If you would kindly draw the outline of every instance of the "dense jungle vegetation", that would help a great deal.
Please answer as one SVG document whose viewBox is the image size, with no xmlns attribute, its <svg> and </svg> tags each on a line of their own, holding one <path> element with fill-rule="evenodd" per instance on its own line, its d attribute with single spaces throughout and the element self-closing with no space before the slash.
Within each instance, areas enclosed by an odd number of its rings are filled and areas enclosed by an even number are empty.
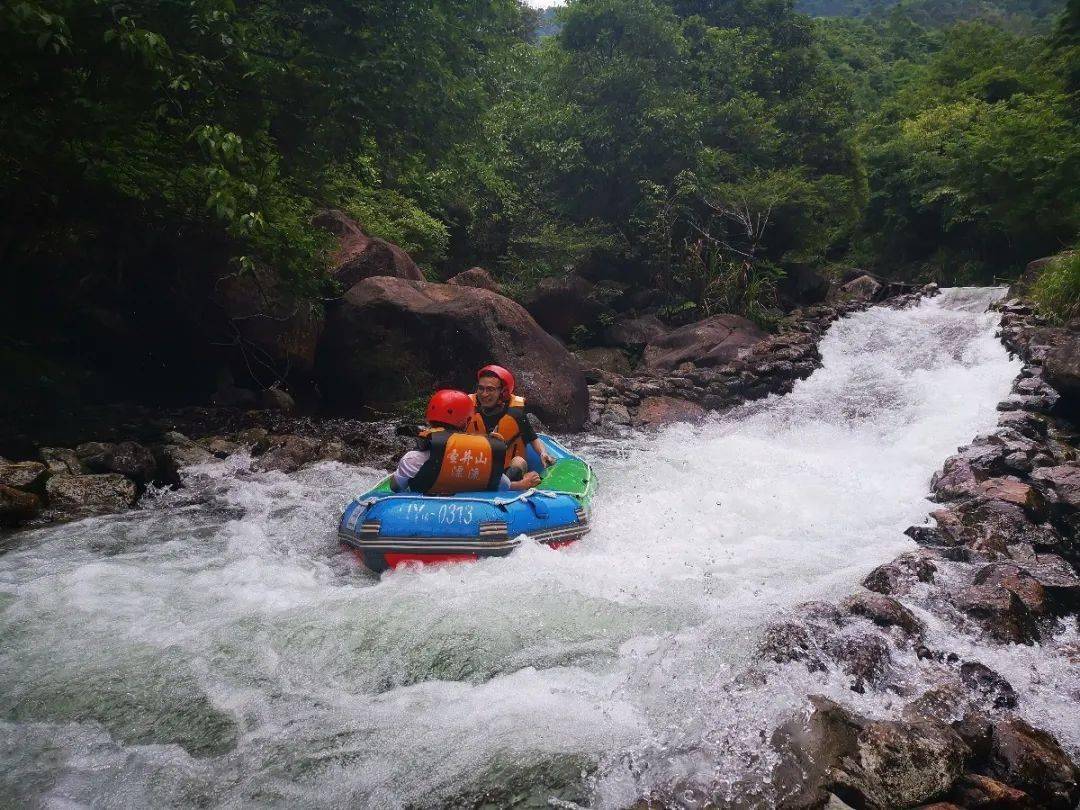
<svg viewBox="0 0 1080 810">
<path fill-rule="evenodd" d="M 803 1 L 816 18 L 796 11 L 791 0 L 572 0 L 550 20 L 512 0 L 276 0 L 13 0 L 0 6 L 0 257 L 5 275 L 3 353 L 40 345 L 47 334 L 88 335 L 149 297 L 169 297 L 195 267 L 217 264 L 242 273 L 263 269 L 314 302 L 336 295 L 323 273 L 331 238 L 311 225 L 312 212 L 325 205 L 345 209 L 371 233 L 402 245 L 435 281 L 479 263 L 515 294 L 524 294 L 544 276 L 581 272 L 607 289 L 648 291 L 667 312 L 740 312 L 767 322 L 781 278 L 809 270 L 839 274 L 856 267 L 895 277 L 971 283 L 1016 275 L 1026 261 L 1073 244 L 1080 228 L 1080 2 L 913 0 L 877 7 Z"/>
</svg>

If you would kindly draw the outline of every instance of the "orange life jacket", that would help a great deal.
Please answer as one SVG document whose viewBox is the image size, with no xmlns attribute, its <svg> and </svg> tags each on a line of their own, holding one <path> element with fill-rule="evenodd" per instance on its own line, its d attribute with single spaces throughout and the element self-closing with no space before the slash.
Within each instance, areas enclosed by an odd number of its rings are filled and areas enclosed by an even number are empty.
<svg viewBox="0 0 1080 810">
<path fill-rule="evenodd" d="M 485 435 L 481 436 L 438 428 L 432 428 L 421 432 L 417 448 L 430 451 L 430 456 L 409 483 L 409 488 L 414 492 L 435 495 L 444 495 L 469 491 L 498 490 L 504 467 L 502 463 L 506 445 L 497 438 Z"/>
<path fill-rule="evenodd" d="M 525 443 L 522 437 L 520 424 L 527 418 L 525 414 L 525 398 L 515 395 L 510 398 L 506 411 L 501 417 L 492 433 L 497 433 L 505 443 L 506 449 L 504 467 L 508 467 L 510 463 L 515 456 L 525 457 Z M 477 409 L 466 426 L 467 434 L 488 434 L 475 393 L 469 395 Z"/>
</svg>

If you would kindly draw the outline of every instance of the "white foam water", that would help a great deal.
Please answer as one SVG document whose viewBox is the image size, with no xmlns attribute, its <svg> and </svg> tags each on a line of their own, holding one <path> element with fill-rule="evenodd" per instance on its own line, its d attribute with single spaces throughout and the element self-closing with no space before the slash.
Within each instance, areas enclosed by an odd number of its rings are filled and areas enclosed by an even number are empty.
<svg viewBox="0 0 1080 810">
<path fill-rule="evenodd" d="M 242 456 L 191 471 L 186 490 L 149 497 L 143 511 L 23 533 L 0 559 L 0 797 L 54 807 L 215 806 L 548 806 L 625 807 L 653 786 L 685 778 L 729 785 L 769 763 L 757 753 L 770 726 L 802 705 L 808 691 L 842 693 L 868 710 L 885 711 L 880 697 L 854 695 L 842 681 L 796 672 L 762 686 L 739 684 L 761 626 L 804 600 L 841 596 L 875 565 L 912 546 L 901 531 L 926 516 L 928 477 L 955 448 L 996 423 L 995 407 L 1019 369 L 993 336 L 996 318 L 985 309 L 999 290 L 954 289 L 909 310 L 874 308 L 835 323 L 821 343 L 824 367 L 788 394 L 738 409 L 697 427 L 675 425 L 655 434 L 631 433 L 619 441 L 578 441 L 577 448 L 595 460 L 602 487 L 595 501 L 593 533 L 560 552 L 527 544 L 509 558 L 367 576 L 336 546 L 335 523 L 347 501 L 382 473 L 328 462 L 294 475 L 252 473 Z"/>
</svg>

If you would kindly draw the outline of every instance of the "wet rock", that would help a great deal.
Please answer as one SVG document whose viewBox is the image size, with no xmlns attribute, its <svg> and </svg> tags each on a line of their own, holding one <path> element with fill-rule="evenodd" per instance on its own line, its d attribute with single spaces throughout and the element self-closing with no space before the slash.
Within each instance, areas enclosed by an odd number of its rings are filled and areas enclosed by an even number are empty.
<svg viewBox="0 0 1080 810">
<path fill-rule="evenodd" d="M 164 436 L 165 443 L 156 451 L 156 459 L 158 463 L 162 480 L 173 485 L 181 484 L 181 471 L 188 467 L 204 464 L 214 461 L 214 456 L 204 448 L 186 436 L 177 432 L 168 432 Z"/>
<path fill-rule="evenodd" d="M 1024 508 L 1028 513 L 1037 518 L 1043 514 L 1045 509 L 1045 501 L 1039 492 L 1028 484 L 1014 477 L 1009 476 L 985 480 L 978 485 L 978 492 L 987 499 L 1002 501 Z"/>
<path fill-rule="evenodd" d="M 989 636 L 1002 643 L 1032 644 L 1038 637 L 1038 629 L 1033 616 L 1021 600 L 1011 591 L 999 585 L 977 585 L 964 588 L 955 594 L 953 601 L 957 608 L 976 621 Z"/>
<path fill-rule="evenodd" d="M 883 627 L 898 627 L 909 635 L 921 637 L 925 631 L 924 626 L 908 608 L 889 596 L 869 591 L 854 594 L 844 599 L 840 604 L 840 608 L 847 613 L 864 617 Z"/>
<path fill-rule="evenodd" d="M 950 510 L 937 510 L 930 515 L 938 521 L 938 526 L 910 526 L 903 533 L 910 537 L 919 545 L 934 548 L 962 545 L 963 541 L 953 529 L 953 525 L 960 527 L 959 519 Z"/>
<path fill-rule="evenodd" d="M 1025 562 L 1025 570 L 1045 588 L 1051 599 L 1051 608 L 1054 613 L 1067 614 L 1080 611 L 1080 573 L 1062 557 L 1052 554 L 1037 554 L 1034 563 Z"/>
<path fill-rule="evenodd" d="M 936 511 L 931 515 L 938 521 L 938 527 L 952 544 L 966 545 L 973 550 L 991 555 L 1007 555 L 1009 546 L 1016 544 L 1029 544 L 1036 547 L 1054 547 L 1060 539 L 1051 527 L 1034 522 L 1029 514 L 1021 507 L 1003 500 L 991 499 L 962 501 L 946 509 Z"/>
<path fill-rule="evenodd" d="M 990 776 L 1027 793 L 1042 807 L 1058 810 L 1072 810 L 1080 799 L 1080 772 L 1054 737 L 1043 731 L 1034 728 L 1022 719 L 1014 717 L 994 723 L 992 745 L 986 773 Z"/>
<path fill-rule="evenodd" d="M 903 595 L 909 593 L 917 582 L 929 583 L 933 582 L 936 566 L 928 552 L 916 551 L 902 554 L 891 562 L 877 567 L 863 580 L 863 584 L 868 590 L 887 595 Z M 914 529 L 927 529 L 930 527 L 910 527 Z"/>
<path fill-rule="evenodd" d="M 78 518 L 124 511 L 135 503 L 138 489 L 133 481 L 117 473 L 85 475 L 59 475 L 49 478 L 46 488 L 50 511 L 57 513 L 62 518 Z"/>
<path fill-rule="evenodd" d="M 958 780 L 947 797 L 961 807 L 971 810 L 981 809 L 986 810 L 1038 810 L 1038 806 L 1028 794 L 984 775 L 973 773 L 966 773 Z"/>
<path fill-rule="evenodd" d="M 884 681 L 892 662 L 889 645 L 880 635 L 851 631 L 846 633 L 829 635 L 822 644 L 823 650 L 827 656 L 840 665 L 841 669 L 851 678 L 850 689 L 861 694 L 869 687 L 879 687 Z"/>
<path fill-rule="evenodd" d="M 41 512 L 41 500 L 36 494 L 2 484 L 0 484 L 0 526 L 13 526 L 31 519 Z"/>
<path fill-rule="evenodd" d="M 827 666 L 815 635 L 821 635 L 805 625 L 794 621 L 783 621 L 771 624 L 764 630 L 757 652 L 757 657 L 783 664 L 798 661 L 804 662 L 809 671 L 827 671 Z"/>
<path fill-rule="evenodd" d="M 966 662 L 960 666 L 960 677 L 963 684 L 982 701 L 996 709 L 1014 708 L 1018 701 L 1017 694 L 1009 682 L 994 670 L 979 662 Z"/>
<path fill-rule="evenodd" d="M 639 405 L 636 415 L 636 421 L 640 424 L 650 426 L 657 426 L 677 422 L 700 422 L 707 414 L 706 410 L 696 403 L 686 400 L 663 396 L 650 396 L 644 398 Z"/>
<path fill-rule="evenodd" d="M 130 440 L 116 444 L 101 442 L 92 442 L 79 445 L 75 450 L 83 467 L 95 473 L 118 473 L 131 479 L 142 485 L 154 479 L 157 469 L 157 464 L 151 450 Z"/>
<path fill-rule="evenodd" d="M 978 485 L 980 480 L 968 459 L 961 456 L 953 456 L 946 460 L 942 471 L 935 473 L 931 479 L 931 488 L 936 498 L 941 501 L 955 500 L 973 495 L 978 491 Z"/>
<path fill-rule="evenodd" d="M 266 452 L 270 446 L 270 433 L 264 428 L 252 428 L 238 432 L 235 436 L 235 441 L 247 449 L 248 449 L 252 456 L 257 456 Z"/>
<path fill-rule="evenodd" d="M 315 460 L 320 450 L 321 442 L 317 440 L 293 435 L 271 436 L 269 449 L 253 463 L 253 469 L 263 472 L 274 471 L 289 473 L 295 472 L 305 465 Z"/>
<path fill-rule="evenodd" d="M 48 467 L 44 463 L 33 461 L 12 462 L 0 457 L 0 485 L 16 489 L 28 490 L 38 488 L 43 485 L 49 473 Z"/>
<path fill-rule="evenodd" d="M 780 795 L 779 806 L 797 808 L 822 807 L 830 793 L 855 807 L 882 808 L 911 807 L 945 795 L 962 773 L 970 751 L 959 736 L 943 722 L 927 719 L 910 722 L 886 721 L 869 722 L 822 697 L 812 697 L 813 713 L 807 718 L 790 721 L 776 730 L 770 742 L 780 755 L 780 763 L 774 771 L 774 786 Z"/>
<path fill-rule="evenodd" d="M 751 321 L 736 315 L 721 314 L 681 327 L 651 341 L 646 348 L 642 359 L 645 368 L 653 372 L 675 369 L 682 363 L 689 362 L 702 367 L 715 366 L 736 358 L 741 350 L 753 346 L 768 336 Z"/>
<path fill-rule="evenodd" d="M 463 271 L 448 279 L 447 283 L 452 285 L 473 287 L 487 290 L 498 293 L 501 292 L 499 286 L 489 272 L 483 268 L 478 266 Z"/>
<path fill-rule="evenodd" d="M 50 475 L 63 474 L 82 474 L 86 472 L 74 450 L 66 448 L 48 447 L 41 447 L 38 455 L 48 468 Z"/>
<path fill-rule="evenodd" d="M 217 458 L 223 459 L 235 453 L 246 449 L 244 444 L 238 441 L 233 440 L 223 436 L 210 436 L 197 441 L 197 444 L 204 448 L 208 452 Z"/>
<path fill-rule="evenodd" d="M 1016 564 L 1002 563 L 995 563 L 986 566 L 976 573 L 973 581 L 975 585 L 994 585 L 1004 587 L 1016 595 L 1034 616 L 1045 616 L 1050 613 L 1049 599 L 1044 587 L 1025 570 Z"/>
<path fill-rule="evenodd" d="M 1066 509 L 1074 511 L 1080 509 L 1080 464 L 1075 463 L 1043 467 L 1033 472 L 1031 477 L 1033 481 L 1051 490 L 1056 497 L 1057 503 Z"/>
</svg>

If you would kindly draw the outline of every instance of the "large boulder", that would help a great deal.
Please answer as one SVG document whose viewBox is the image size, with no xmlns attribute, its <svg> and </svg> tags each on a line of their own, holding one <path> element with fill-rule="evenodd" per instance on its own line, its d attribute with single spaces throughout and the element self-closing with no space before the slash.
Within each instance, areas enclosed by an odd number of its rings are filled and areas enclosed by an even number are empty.
<svg viewBox="0 0 1080 810">
<path fill-rule="evenodd" d="M 586 279 L 575 274 L 563 277 L 548 277 L 543 279 L 525 302 L 526 309 L 544 330 L 563 339 L 570 338 L 576 326 L 589 326 L 605 308 L 597 297 L 594 285 Z"/>
<path fill-rule="evenodd" d="M 447 283 L 452 285 L 461 286 L 465 286 L 484 289 L 494 292 L 501 292 L 498 284 L 487 270 L 481 267 L 477 266 L 461 272 L 448 279 Z"/>
<path fill-rule="evenodd" d="M 734 359 L 740 351 L 765 339 L 768 335 L 751 321 L 737 315 L 719 314 L 671 331 L 653 341 L 646 347 L 643 358 L 644 365 L 651 371 L 672 370 L 687 361 L 699 366 L 712 366 Z"/>
<path fill-rule="evenodd" d="M 381 408 L 428 396 L 436 387 L 449 386 L 470 390 L 475 384 L 475 369 L 493 361 L 514 371 L 520 393 L 528 399 L 529 406 L 547 425 L 560 430 L 579 431 L 587 416 L 588 394 L 583 370 L 574 356 L 555 339 L 545 332 L 520 305 L 498 294 L 481 289 L 374 276 L 352 287 L 328 317 L 327 328 L 320 344 L 318 370 L 328 409 L 341 413 L 359 413 L 363 406 Z"/>
<path fill-rule="evenodd" d="M 331 276 L 347 289 L 364 279 L 375 276 L 386 276 L 423 281 L 423 273 L 409 255 L 398 246 L 385 240 L 365 234 L 359 225 L 340 210 L 329 209 L 318 212 L 312 223 L 338 236 L 339 244 L 332 256 Z"/>
</svg>

